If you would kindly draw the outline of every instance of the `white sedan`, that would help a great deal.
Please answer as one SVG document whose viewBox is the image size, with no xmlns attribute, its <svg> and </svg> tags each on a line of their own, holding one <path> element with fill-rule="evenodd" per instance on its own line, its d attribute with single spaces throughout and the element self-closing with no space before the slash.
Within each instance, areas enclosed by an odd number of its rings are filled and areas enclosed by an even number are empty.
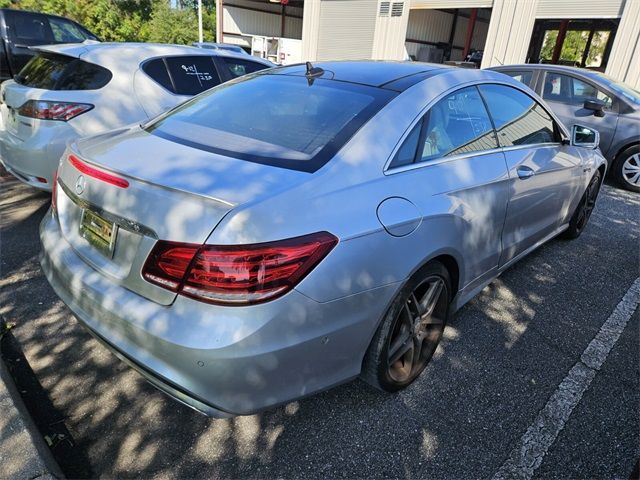
<svg viewBox="0 0 640 480">
<path fill-rule="evenodd" d="M 27 184 L 50 191 L 59 160 L 68 142 L 77 138 L 96 134 L 152 118 L 201 92 L 233 78 L 273 66 L 269 61 L 220 50 L 205 50 L 187 46 L 126 43 L 97 43 L 93 44 L 68 44 L 37 47 L 38 53 L 13 80 L 9 80 L 0 85 L 0 159 L 8 171 Z"/>
</svg>

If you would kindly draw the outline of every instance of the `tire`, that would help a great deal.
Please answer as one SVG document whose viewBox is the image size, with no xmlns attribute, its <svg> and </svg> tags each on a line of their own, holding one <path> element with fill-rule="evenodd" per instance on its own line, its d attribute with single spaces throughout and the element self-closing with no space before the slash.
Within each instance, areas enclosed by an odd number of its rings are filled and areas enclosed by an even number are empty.
<svg viewBox="0 0 640 480">
<path fill-rule="evenodd" d="M 395 392 L 408 386 L 420 375 L 429 362 L 440 341 L 450 312 L 451 292 L 451 280 L 447 269 L 439 262 L 433 261 L 421 268 L 405 285 L 398 294 L 387 311 L 370 344 L 364 358 L 361 378 L 375 388 L 389 392 Z"/>
<path fill-rule="evenodd" d="M 570 220 L 569 227 L 563 234 L 563 237 L 570 240 L 578 238 L 582 233 L 586 227 L 596 202 L 602 180 L 600 171 L 597 169 L 579 202 L 579 203 Z"/>
<path fill-rule="evenodd" d="M 636 145 L 628 148 L 619 154 L 614 163 L 612 169 L 612 173 L 617 183 L 624 189 L 635 192 L 640 192 L 640 145 Z"/>
</svg>

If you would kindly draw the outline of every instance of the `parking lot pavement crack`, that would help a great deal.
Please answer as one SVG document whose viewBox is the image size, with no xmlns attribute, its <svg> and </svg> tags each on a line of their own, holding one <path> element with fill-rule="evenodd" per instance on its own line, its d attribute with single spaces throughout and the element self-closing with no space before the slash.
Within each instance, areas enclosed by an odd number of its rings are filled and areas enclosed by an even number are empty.
<svg viewBox="0 0 640 480">
<path fill-rule="evenodd" d="M 503 479 L 531 479 L 536 469 L 542 464 L 546 454 L 564 427 L 574 409 L 604 363 L 640 303 L 640 278 L 637 278 L 574 365 L 555 391 L 494 476 L 494 480 Z"/>
</svg>

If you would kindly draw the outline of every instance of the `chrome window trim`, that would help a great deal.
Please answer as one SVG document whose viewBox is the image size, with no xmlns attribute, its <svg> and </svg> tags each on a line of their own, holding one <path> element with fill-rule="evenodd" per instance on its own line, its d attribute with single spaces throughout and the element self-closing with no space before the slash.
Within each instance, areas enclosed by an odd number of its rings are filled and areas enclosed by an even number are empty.
<svg viewBox="0 0 640 480">
<path fill-rule="evenodd" d="M 385 163 L 383 170 L 385 176 L 425 167 L 432 165 L 437 165 L 451 161 L 467 158 L 474 156 L 482 156 L 493 153 L 524 149 L 527 148 L 545 148 L 562 146 L 562 142 L 530 144 L 523 145 L 502 147 L 486 150 L 480 150 L 472 152 L 444 157 L 433 160 L 422 162 L 391 168 L 390 165 L 394 158 L 397 152 L 418 122 L 422 120 L 427 111 L 436 103 L 448 95 L 459 90 L 472 86 L 477 86 L 489 84 L 495 84 L 513 88 L 522 92 L 534 100 L 552 119 L 558 127 L 562 135 L 566 138 L 570 138 L 570 135 L 566 128 L 548 108 L 543 104 L 542 99 L 532 96 L 526 85 L 521 84 L 524 88 L 507 82 L 492 80 L 483 80 L 479 81 L 472 81 L 457 85 L 439 95 L 427 104 L 413 120 L 410 125 L 405 131 L 399 142 L 395 146 Z M 491 112 L 486 112 L 491 120 Z"/>
</svg>

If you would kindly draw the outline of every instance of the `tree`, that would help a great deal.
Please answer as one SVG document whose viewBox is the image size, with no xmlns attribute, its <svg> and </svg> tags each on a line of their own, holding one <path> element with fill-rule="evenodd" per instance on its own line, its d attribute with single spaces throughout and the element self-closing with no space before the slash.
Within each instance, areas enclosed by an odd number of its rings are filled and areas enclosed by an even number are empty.
<svg viewBox="0 0 640 480">
<path fill-rule="evenodd" d="M 147 40 L 153 42 L 188 44 L 198 40 L 198 26 L 197 17 L 193 10 L 189 9 L 173 9 L 166 3 L 158 2 L 154 7 L 148 27 L 148 36 Z"/>
<path fill-rule="evenodd" d="M 170 0 L 0 0 L 0 7 L 6 7 L 60 15 L 74 20 L 83 25 L 104 41 L 153 41 L 167 43 L 180 43 L 187 44 L 197 40 L 198 35 L 197 8 L 197 0 L 183 0 L 179 2 L 182 8 L 170 8 Z M 203 24 L 205 41 L 215 40 L 215 0 L 203 0 Z"/>
</svg>

